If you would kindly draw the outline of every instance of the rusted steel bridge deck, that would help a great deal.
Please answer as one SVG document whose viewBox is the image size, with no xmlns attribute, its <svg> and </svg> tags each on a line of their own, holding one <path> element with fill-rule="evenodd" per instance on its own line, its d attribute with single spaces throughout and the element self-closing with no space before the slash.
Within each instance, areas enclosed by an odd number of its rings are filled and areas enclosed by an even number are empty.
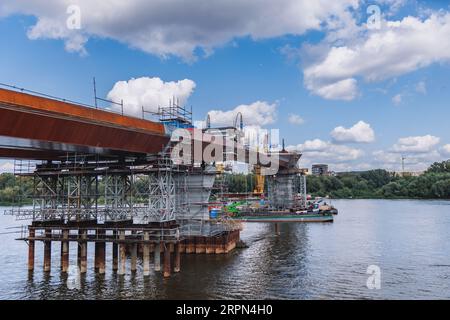
<svg viewBox="0 0 450 320">
<path fill-rule="evenodd" d="M 19 158 L 41 160 L 56 160 L 68 153 L 90 153 L 94 154 L 127 156 L 153 154 L 160 152 L 168 143 L 170 138 L 165 132 L 163 124 L 106 111 L 28 94 L 0 88 L 0 157 L 9 158 Z"/>
</svg>

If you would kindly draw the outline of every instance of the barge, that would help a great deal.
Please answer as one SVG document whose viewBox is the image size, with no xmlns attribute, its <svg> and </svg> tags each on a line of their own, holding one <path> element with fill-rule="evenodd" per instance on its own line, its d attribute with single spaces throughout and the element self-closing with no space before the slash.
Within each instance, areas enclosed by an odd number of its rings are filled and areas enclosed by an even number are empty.
<svg viewBox="0 0 450 320">
<path fill-rule="evenodd" d="M 281 222 L 333 222 L 334 218 L 332 213 L 322 213 L 310 212 L 306 213 L 284 212 L 275 212 L 247 213 L 242 213 L 232 218 L 236 221 L 249 222 L 270 222 L 274 223 Z"/>
</svg>

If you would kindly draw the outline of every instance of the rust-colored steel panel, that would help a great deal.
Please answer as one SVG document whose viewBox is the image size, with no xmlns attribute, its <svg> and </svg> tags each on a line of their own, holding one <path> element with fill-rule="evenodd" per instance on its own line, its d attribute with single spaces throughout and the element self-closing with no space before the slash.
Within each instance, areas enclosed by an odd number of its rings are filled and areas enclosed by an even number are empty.
<svg viewBox="0 0 450 320">
<path fill-rule="evenodd" d="M 162 150 L 163 146 L 168 143 L 169 137 L 149 132 L 148 134 L 141 131 L 136 131 L 120 128 L 82 122 L 75 119 L 73 120 L 62 119 L 45 115 L 29 113 L 14 110 L 0 109 L 0 136 L 6 136 L 43 141 L 101 148 L 140 153 L 156 153 Z"/>
<path fill-rule="evenodd" d="M 104 153 L 111 154 L 115 152 L 124 153 L 154 154 L 160 152 L 169 141 L 170 137 L 165 134 L 163 124 L 120 115 L 108 112 L 75 105 L 7 90 L 0 89 L 0 136 L 21 139 L 28 141 L 33 149 L 39 151 L 49 150 L 59 152 L 80 151 L 84 152 L 88 150 L 100 154 Z M 25 149 L 19 146 L 2 145 L 0 140 L 0 147 L 12 149 Z M 11 154 L 10 151 L 3 154 Z"/>
<path fill-rule="evenodd" d="M 86 121 L 89 120 L 99 123 L 118 125 L 123 127 L 148 131 L 160 134 L 164 134 L 164 126 L 160 123 L 145 120 L 122 115 L 98 109 L 90 108 L 78 105 L 41 97 L 31 95 L 4 89 L 0 89 L 0 104 L 17 106 L 29 111 L 52 113 L 59 116 L 66 116 L 79 118 Z"/>
</svg>

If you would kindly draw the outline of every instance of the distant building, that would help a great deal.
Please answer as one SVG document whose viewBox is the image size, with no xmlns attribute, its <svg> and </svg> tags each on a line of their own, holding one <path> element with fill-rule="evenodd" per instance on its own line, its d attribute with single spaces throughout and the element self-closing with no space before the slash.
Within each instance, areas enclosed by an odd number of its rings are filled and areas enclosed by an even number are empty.
<svg viewBox="0 0 450 320">
<path fill-rule="evenodd" d="M 312 174 L 315 175 L 329 175 L 329 172 L 328 165 L 324 164 L 314 164 L 316 165 L 312 165 Z"/>
<path fill-rule="evenodd" d="M 310 172 L 308 168 L 300 168 L 299 171 L 301 174 L 306 175 L 310 175 Z"/>
<path fill-rule="evenodd" d="M 408 172 L 406 170 L 405 172 L 399 171 L 391 171 L 390 173 L 396 176 L 411 177 L 417 177 L 422 175 L 426 172 L 422 171 Z"/>
</svg>

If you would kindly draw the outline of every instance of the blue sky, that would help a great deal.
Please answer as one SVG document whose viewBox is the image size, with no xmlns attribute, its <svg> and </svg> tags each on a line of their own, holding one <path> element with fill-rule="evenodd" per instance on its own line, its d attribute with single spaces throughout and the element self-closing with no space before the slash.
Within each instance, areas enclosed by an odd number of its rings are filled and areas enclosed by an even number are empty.
<svg viewBox="0 0 450 320">
<path fill-rule="evenodd" d="M 406 157 L 408 170 L 422 170 L 432 162 L 450 158 L 449 106 L 450 90 L 450 9 L 447 1 L 382 0 L 370 2 L 353 0 L 333 1 L 333 5 L 322 4 L 308 12 L 308 2 L 297 0 L 302 5 L 297 18 L 282 10 L 273 10 L 266 1 L 248 1 L 246 8 L 239 1 L 233 6 L 209 3 L 206 11 L 217 9 L 208 20 L 200 14 L 190 20 L 188 16 L 191 8 L 168 7 L 155 0 L 148 17 L 142 16 L 143 1 L 130 1 L 126 8 L 98 8 L 90 1 L 61 1 L 42 3 L 36 1 L 6 2 L 0 6 L 0 34 L 3 45 L 0 51 L 0 82 L 11 84 L 87 103 L 93 103 L 92 76 L 97 78 L 98 96 L 123 97 L 131 112 L 133 99 L 151 103 L 171 90 L 193 109 L 195 120 L 204 120 L 208 111 L 215 110 L 213 122 L 231 122 L 237 106 L 244 112 L 244 121 L 247 125 L 278 129 L 290 147 L 304 153 L 303 167 L 318 162 L 327 162 L 336 170 L 359 170 L 381 167 L 392 170 L 400 170 L 402 154 Z M 66 31 L 67 7 L 74 2 L 81 10 L 81 29 Z M 381 27 L 375 30 L 367 30 L 367 7 L 371 4 L 380 5 Z M 155 22 L 151 15 L 163 9 L 174 15 Z M 133 79 L 143 79 L 138 83 L 124 82 L 120 91 L 114 84 Z M 148 78 L 160 78 L 161 86 L 149 82 Z M 264 4 L 267 9 L 247 10 Z M 192 81 L 183 85 L 177 82 L 184 79 Z M 236 13 L 242 10 L 243 17 L 241 21 Z M 317 21 L 307 22 L 312 14 Z M 287 7 L 292 0 L 282 0 Z M 380 49 L 378 54 L 369 51 Z"/>
</svg>

